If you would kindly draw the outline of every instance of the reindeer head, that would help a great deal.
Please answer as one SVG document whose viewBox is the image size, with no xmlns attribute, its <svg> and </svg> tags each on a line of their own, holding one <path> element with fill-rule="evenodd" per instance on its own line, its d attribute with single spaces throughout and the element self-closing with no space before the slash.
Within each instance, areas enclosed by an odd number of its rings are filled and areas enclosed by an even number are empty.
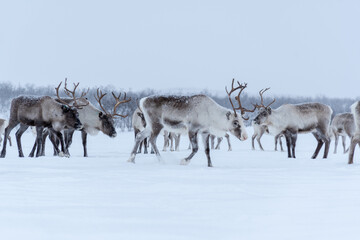
<svg viewBox="0 0 360 240">
<path fill-rule="evenodd" d="M 260 109 L 259 114 L 255 117 L 254 122 L 256 124 L 260 125 L 265 124 L 268 118 L 271 114 L 272 113 L 272 109 L 270 107 L 275 101 L 275 99 L 269 104 L 265 106 L 263 102 L 263 93 L 271 88 L 267 88 L 259 91 L 259 94 L 261 98 L 261 104 L 259 105 L 255 104 L 256 108 Z"/>
<path fill-rule="evenodd" d="M 61 107 L 62 112 L 61 116 L 63 120 L 64 128 L 73 128 L 77 130 L 80 130 L 83 126 L 79 119 L 79 115 L 76 108 L 63 104 Z"/>
<path fill-rule="evenodd" d="M 113 97 L 116 101 L 115 105 L 113 109 L 113 113 L 108 113 L 101 103 L 102 98 L 107 94 L 105 93 L 103 94 L 101 90 L 97 89 L 97 96 L 95 96 L 95 98 L 98 102 L 100 106 L 103 111 L 99 113 L 99 119 L 101 122 L 101 128 L 100 130 L 105 134 L 111 137 L 116 137 L 117 134 L 114 125 L 114 119 L 117 115 L 124 118 L 128 116 L 127 115 L 123 115 L 116 113 L 117 108 L 122 104 L 130 101 L 131 99 L 132 98 L 126 99 L 126 94 L 125 92 L 124 97 L 121 101 L 121 93 L 117 96 L 112 92 Z"/>
</svg>

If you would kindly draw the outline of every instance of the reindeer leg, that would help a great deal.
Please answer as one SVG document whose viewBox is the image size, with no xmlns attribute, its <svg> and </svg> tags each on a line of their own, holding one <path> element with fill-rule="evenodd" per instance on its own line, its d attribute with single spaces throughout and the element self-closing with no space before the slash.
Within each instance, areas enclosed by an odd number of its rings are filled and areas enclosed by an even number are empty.
<svg viewBox="0 0 360 240">
<path fill-rule="evenodd" d="M 317 148 L 316 148 L 314 153 L 312 157 L 310 158 L 314 159 L 316 158 L 320 150 L 324 143 L 321 139 L 318 133 L 316 132 L 312 134 L 314 135 L 314 136 L 318 142 Z"/>
<path fill-rule="evenodd" d="M 60 151 L 59 156 L 60 156 L 63 157 L 61 156 L 69 157 L 68 153 L 64 152 L 66 151 L 65 144 L 63 136 L 63 134 L 59 131 L 52 130 L 53 132 L 60 142 L 61 148 L 61 153 Z"/>
<path fill-rule="evenodd" d="M 336 134 L 334 130 L 335 143 L 334 154 L 338 153 L 337 152 L 337 148 L 339 135 L 337 133 Z"/>
<path fill-rule="evenodd" d="M 144 130 L 137 134 L 136 138 L 135 139 L 135 143 L 129 159 L 128 158 L 128 162 L 130 162 L 135 163 L 135 159 L 140 143 L 141 142 L 147 137 L 151 134 L 151 133 L 150 129 L 144 129 Z"/>
<path fill-rule="evenodd" d="M 46 138 L 48 137 L 49 133 L 48 129 L 44 129 L 46 130 L 43 130 L 42 137 L 42 149 L 41 156 L 45 156 L 45 148 Z"/>
<path fill-rule="evenodd" d="M 161 124 L 153 124 L 152 126 L 152 130 L 149 141 L 150 141 L 151 146 L 155 153 L 157 158 L 158 158 L 159 162 L 163 162 L 162 157 L 161 159 L 160 153 L 157 147 L 156 142 L 158 136 L 163 127 Z"/>
<path fill-rule="evenodd" d="M 284 133 L 286 141 L 288 153 L 288 158 L 292 158 L 291 149 L 292 144 L 291 141 L 292 141 L 291 139 L 291 135 L 290 131 L 286 130 Z"/>
<path fill-rule="evenodd" d="M 217 144 L 215 148 L 217 150 L 221 149 L 220 148 L 220 145 L 223 139 L 223 137 L 219 137 L 218 139 L 217 137 Z"/>
<path fill-rule="evenodd" d="M 83 130 L 82 129 L 81 134 L 83 147 L 84 153 L 84 157 L 88 157 L 87 148 L 87 132 Z"/>
<path fill-rule="evenodd" d="M 49 130 L 49 138 L 53 145 L 53 149 L 54 153 L 53 154 L 54 156 L 58 156 L 60 153 L 60 151 L 59 146 L 60 142 L 59 140 L 53 132 Z"/>
<path fill-rule="evenodd" d="M 6 153 L 6 147 L 7 141 L 9 137 L 9 135 L 12 129 L 20 123 L 16 120 L 10 118 L 9 123 L 9 125 L 5 128 L 4 139 L 3 146 L 0 157 L 3 158 L 5 157 Z"/>
<path fill-rule="evenodd" d="M 280 135 L 279 139 L 281 151 L 283 152 L 284 151 L 281 138 L 284 136 L 282 135 Z"/>
<path fill-rule="evenodd" d="M 27 156 L 30 157 L 34 157 L 34 154 L 37 147 L 37 138 L 34 143 L 33 147 L 29 155 Z"/>
<path fill-rule="evenodd" d="M 232 151 L 232 146 L 231 145 L 230 138 L 229 134 L 226 134 L 225 137 L 227 139 L 228 145 L 228 151 Z"/>
<path fill-rule="evenodd" d="M 291 133 L 291 138 L 292 150 L 292 154 L 293 158 L 296 158 L 295 154 L 295 150 L 297 138 L 297 133 L 295 132 L 296 133 Z"/>
<path fill-rule="evenodd" d="M 37 148 L 36 157 L 37 157 L 41 156 L 42 150 L 43 143 L 42 145 L 43 136 L 42 135 L 44 127 L 36 127 L 37 136 L 36 140 L 37 144 Z"/>
<path fill-rule="evenodd" d="M 215 143 L 215 135 L 211 135 L 210 140 L 211 138 L 211 149 L 214 149 Z"/>
<path fill-rule="evenodd" d="M 349 146 L 349 151 L 348 164 L 353 164 L 353 161 L 355 148 L 358 143 L 360 144 L 358 140 L 358 138 L 357 140 L 354 136 L 351 141 L 350 148 Z"/>
<path fill-rule="evenodd" d="M 342 140 L 343 150 L 345 154 L 346 152 L 346 136 L 342 136 Z"/>
<path fill-rule="evenodd" d="M 8 135 L 9 145 L 12 146 L 12 143 L 10 135 L 9 137 Z"/>
<path fill-rule="evenodd" d="M 179 134 L 177 134 L 175 138 L 175 151 L 179 151 L 180 137 L 182 136 Z"/>
<path fill-rule="evenodd" d="M 64 133 L 65 131 L 65 141 L 66 151 L 70 156 L 69 149 L 72 143 L 73 135 L 75 130 L 73 129 L 69 130 L 65 130 Z M 84 130 L 81 130 L 81 132 L 84 132 Z"/>
<path fill-rule="evenodd" d="M 208 163 L 208 167 L 213 167 L 210 156 L 210 149 L 209 142 L 210 134 L 204 133 L 202 133 L 202 138 L 204 146 L 206 156 L 207 156 Z"/>
<path fill-rule="evenodd" d="M 23 151 L 22 150 L 21 137 L 23 133 L 27 130 L 29 126 L 25 125 L 26 124 L 21 124 L 19 129 L 18 130 L 15 135 L 16 135 L 16 138 L 18 147 L 19 157 L 24 157 Z"/>
<path fill-rule="evenodd" d="M 197 138 L 198 132 L 193 132 L 189 131 L 188 135 L 192 146 L 192 151 L 188 157 L 182 160 L 180 164 L 182 165 L 186 165 L 189 164 L 189 163 L 192 158 L 196 153 L 198 150 L 198 142 Z"/>
<path fill-rule="evenodd" d="M 252 150 L 255 150 L 255 139 L 257 135 L 257 134 L 254 133 L 252 136 Z"/>
</svg>

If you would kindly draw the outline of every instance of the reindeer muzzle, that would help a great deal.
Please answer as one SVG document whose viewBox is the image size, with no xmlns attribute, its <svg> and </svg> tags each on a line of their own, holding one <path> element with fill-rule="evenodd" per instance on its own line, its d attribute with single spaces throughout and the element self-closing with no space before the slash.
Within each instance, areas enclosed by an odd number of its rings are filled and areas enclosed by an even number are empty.
<svg viewBox="0 0 360 240">
<path fill-rule="evenodd" d="M 74 127 L 76 130 L 81 130 L 83 127 L 84 126 L 80 123 L 76 123 Z"/>
<path fill-rule="evenodd" d="M 111 133 L 110 136 L 111 138 L 115 138 L 117 135 L 116 131 L 115 131 Z"/>
</svg>

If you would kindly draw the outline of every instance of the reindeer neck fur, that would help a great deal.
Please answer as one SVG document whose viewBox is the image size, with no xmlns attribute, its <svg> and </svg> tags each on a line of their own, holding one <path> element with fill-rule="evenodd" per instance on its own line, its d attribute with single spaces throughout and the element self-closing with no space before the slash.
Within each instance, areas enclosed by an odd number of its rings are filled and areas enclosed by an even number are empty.
<svg viewBox="0 0 360 240">
<path fill-rule="evenodd" d="M 101 121 L 99 121 L 99 115 L 101 111 L 95 107 L 95 106 L 90 103 L 89 104 L 85 106 L 80 109 L 78 109 L 79 117 L 80 121 L 82 122 L 84 126 L 83 128 L 88 134 L 93 135 L 97 135 L 99 131 L 101 131 L 102 126 L 101 125 Z"/>
</svg>

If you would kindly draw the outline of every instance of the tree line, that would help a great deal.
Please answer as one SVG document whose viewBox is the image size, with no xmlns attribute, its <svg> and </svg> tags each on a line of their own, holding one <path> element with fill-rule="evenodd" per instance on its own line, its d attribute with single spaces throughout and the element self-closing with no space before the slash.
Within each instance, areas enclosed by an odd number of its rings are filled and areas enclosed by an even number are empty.
<svg viewBox="0 0 360 240">
<path fill-rule="evenodd" d="M 46 95 L 51 96 L 55 96 L 55 86 L 36 86 L 29 84 L 22 86 L 16 86 L 11 83 L 0 83 L 0 102 L 2 103 L 0 106 L 0 111 L 5 118 L 8 118 L 10 108 L 11 100 L 15 97 L 23 95 L 42 96 Z M 265 95 L 272 95 L 268 92 L 264 94 L 264 103 L 266 104 L 271 102 L 274 98 L 276 99 L 275 103 L 271 105 L 272 108 L 276 108 L 284 104 L 289 103 L 319 102 L 329 105 L 333 110 L 333 116 L 336 114 L 350 111 L 350 105 L 355 102 L 355 99 L 349 98 L 333 98 L 321 96 L 317 97 L 309 97 L 273 96 L 270 97 Z M 118 109 L 117 113 L 129 116 L 126 118 L 117 118 L 115 122 L 116 127 L 121 128 L 123 131 L 132 129 L 131 122 L 132 114 L 137 107 L 138 101 L 143 97 L 158 94 L 160 93 L 153 89 L 146 89 L 148 90 L 136 91 L 126 91 L 126 97 L 133 99 L 128 103 L 122 104 Z M 102 101 L 102 105 L 108 112 L 112 112 L 115 102 L 111 92 L 114 92 L 117 96 L 120 92 L 124 96 L 125 89 L 114 89 L 114 87 L 106 86 L 101 88 L 102 92 L 107 94 Z M 226 93 L 220 96 L 207 90 L 198 93 L 210 96 L 216 102 L 222 106 L 231 109 L 231 106 Z M 244 93 L 241 96 L 242 105 L 251 110 L 253 103 L 260 103 L 260 99 L 259 95 L 251 95 Z M 99 105 L 94 97 L 97 93 L 97 87 L 93 87 L 88 89 L 82 88 L 78 89 L 79 94 L 84 91 L 88 91 L 86 96 L 91 103 L 100 109 Z M 249 121 L 246 121 L 247 126 L 251 124 L 251 120 L 257 115 L 257 110 L 253 113 L 247 113 L 246 117 L 249 117 Z M 65 93 L 61 93 L 60 97 L 66 97 Z M 186 92 L 175 94 L 188 95 Z"/>
</svg>

